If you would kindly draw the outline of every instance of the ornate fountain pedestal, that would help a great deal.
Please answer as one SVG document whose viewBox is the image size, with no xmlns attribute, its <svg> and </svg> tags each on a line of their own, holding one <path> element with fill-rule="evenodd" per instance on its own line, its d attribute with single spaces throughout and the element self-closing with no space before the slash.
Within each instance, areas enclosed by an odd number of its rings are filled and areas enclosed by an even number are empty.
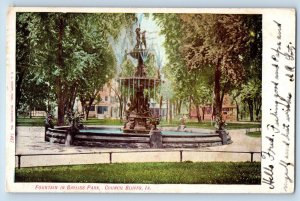
<svg viewBox="0 0 300 201">
<path fill-rule="evenodd" d="M 160 83 L 160 79 L 155 78 L 137 77 L 129 77 L 127 78 L 120 78 L 120 82 L 122 87 L 126 87 L 127 90 L 130 91 L 128 99 L 130 102 L 127 103 L 127 108 L 125 114 L 126 119 L 123 130 L 126 133 L 146 133 L 148 134 L 153 127 L 153 122 L 160 118 L 152 114 L 150 108 L 150 93 L 154 92 L 157 87 Z"/>
<path fill-rule="evenodd" d="M 153 123 L 158 121 L 159 117 L 152 114 L 150 108 L 150 98 L 152 93 L 154 98 L 157 88 L 160 84 L 160 78 L 148 77 L 145 68 L 144 61 L 147 57 L 149 50 L 147 49 L 146 42 L 145 31 L 141 33 L 140 28 L 136 28 L 136 38 L 137 42 L 134 49 L 129 53 L 131 57 L 138 60 L 138 65 L 135 72 L 134 76 L 130 77 L 123 77 L 119 79 L 121 90 L 124 89 L 128 91 L 127 96 L 127 107 L 125 113 L 126 118 L 123 130 L 125 134 L 126 133 L 140 133 L 149 134 L 150 130 L 154 128 Z"/>
</svg>

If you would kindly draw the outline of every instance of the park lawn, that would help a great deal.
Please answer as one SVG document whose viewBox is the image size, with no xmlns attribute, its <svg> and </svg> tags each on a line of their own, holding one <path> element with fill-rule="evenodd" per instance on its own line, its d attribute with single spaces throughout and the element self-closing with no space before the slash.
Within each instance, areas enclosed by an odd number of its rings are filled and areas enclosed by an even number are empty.
<svg viewBox="0 0 300 201">
<path fill-rule="evenodd" d="M 28 117 L 24 118 L 23 117 L 21 118 L 17 118 L 17 126 L 44 126 L 45 124 L 45 119 L 44 117 L 26 118 Z M 122 124 L 124 123 L 117 119 L 103 119 L 91 118 L 86 121 L 83 121 L 83 124 L 86 125 L 124 125 Z"/>
<path fill-rule="evenodd" d="M 30 118 L 26 117 L 19 117 L 21 118 L 17 118 L 17 126 L 44 126 L 45 124 L 45 117 L 34 117 Z"/>
<path fill-rule="evenodd" d="M 102 119 L 92 118 L 87 119 L 89 120 L 83 121 L 84 126 L 85 125 L 114 125 L 118 126 L 123 125 L 123 121 L 122 121 L 119 119 Z"/>
<path fill-rule="evenodd" d="M 261 128 L 261 124 L 248 122 L 238 123 L 236 123 L 228 122 L 226 128 L 227 129 L 231 130 L 234 129 L 238 129 L 255 128 Z M 186 123 L 187 128 L 198 128 L 211 129 L 215 129 L 214 124 L 213 122 L 213 126 L 209 120 L 209 122 L 205 121 L 201 122 L 190 121 Z M 175 127 L 179 125 L 179 122 L 175 122 L 171 123 L 172 124 L 163 121 L 159 124 L 163 127 Z"/>
<path fill-rule="evenodd" d="M 226 129 L 232 130 L 233 129 L 238 129 L 253 128 L 261 128 L 261 124 L 257 124 L 256 122 L 256 124 L 252 123 L 248 122 L 250 123 L 229 123 L 231 122 L 227 123 Z"/>
<path fill-rule="evenodd" d="M 260 162 L 193 162 L 184 162 L 180 163 L 170 162 L 161 162 L 157 163 L 126 163 L 104 164 L 80 165 L 63 166 L 41 167 L 36 167 L 16 169 L 15 176 L 15 182 L 64 182 L 87 183 L 133 183 L 156 184 L 218 184 L 260 184 L 261 180 L 261 166 Z"/>
<path fill-rule="evenodd" d="M 82 121 L 84 125 L 105 125 L 122 126 L 123 122 L 118 119 L 104 119 L 90 118 L 86 121 Z M 44 126 L 44 124 L 45 118 L 18 118 L 17 121 L 17 126 Z M 233 129 L 237 129 L 256 128 L 260 128 L 262 124 L 253 123 L 249 122 L 241 123 L 234 123 L 228 122 L 226 128 L 230 130 Z M 200 128 L 211 129 L 215 129 L 215 127 L 211 124 L 210 120 L 209 122 L 201 122 L 199 123 L 195 121 L 188 121 L 186 124 L 187 128 Z M 160 124 L 161 127 L 176 127 L 180 124 L 179 121 L 174 121 L 171 123 L 169 123 L 165 121 L 161 121 Z"/>
<path fill-rule="evenodd" d="M 261 137 L 261 131 L 255 131 L 253 132 L 248 132 L 245 134 L 251 137 Z"/>
</svg>

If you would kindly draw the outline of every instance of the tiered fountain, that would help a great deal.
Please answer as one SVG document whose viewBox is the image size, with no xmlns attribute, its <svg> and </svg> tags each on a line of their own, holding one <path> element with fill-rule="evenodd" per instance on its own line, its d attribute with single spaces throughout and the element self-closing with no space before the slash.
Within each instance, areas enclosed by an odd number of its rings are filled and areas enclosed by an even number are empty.
<svg viewBox="0 0 300 201">
<path fill-rule="evenodd" d="M 149 134 L 150 130 L 156 128 L 156 124 L 159 123 L 159 117 L 151 114 L 150 107 L 150 94 L 152 90 L 154 94 L 161 81 L 160 77 L 154 78 L 147 77 L 146 67 L 144 64 L 144 62 L 147 57 L 150 51 L 147 49 L 145 31 L 141 33 L 140 28 L 136 28 L 136 44 L 133 50 L 129 53 L 132 58 L 137 59 L 138 63 L 135 73 L 133 77 L 123 77 L 119 79 L 120 87 L 127 89 L 130 102 L 127 104 L 128 108 L 125 112 L 126 122 L 123 129 L 124 133 L 144 133 Z"/>
</svg>

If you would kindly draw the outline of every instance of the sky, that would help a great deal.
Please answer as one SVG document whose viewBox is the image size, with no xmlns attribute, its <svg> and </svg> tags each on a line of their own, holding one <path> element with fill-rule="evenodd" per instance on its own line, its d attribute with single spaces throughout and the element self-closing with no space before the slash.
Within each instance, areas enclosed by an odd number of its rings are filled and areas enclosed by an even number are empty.
<svg viewBox="0 0 300 201">
<path fill-rule="evenodd" d="M 111 39 L 110 42 L 112 44 L 116 57 L 117 61 L 118 71 L 121 70 L 121 65 L 126 51 L 129 52 L 132 50 L 136 42 L 135 38 L 135 28 L 140 24 L 141 32 L 146 31 L 146 38 L 147 46 L 150 51 L 155 54 L 157 61 L 157 67 L 162 68 L 166 62 L 166 52 L 164 46 L 163 46 L 165 39 L 164 35 L 160 35 L 160 28 L 157 24 L 155 20 L 153 19 L 153 15 L 151 14 L 147 17 L 142 13 L 137 13 L 136 15 L 138 22 L 133 26 L 131 30 L 134 34 L 133 36 L 128 33 L 128 30 L 123 29 L 120 33 L 120 37 L 116 40 Z M 129 57 L 136 66 L 137 64 L 137 60 L 133 59 Z"/>
<path fill-rule="evenodd" d="M 152 14 L 149 14 L 151 15 L 147 18 L 143 17 L 142 21 L 141 22 L 141 31 L 146 30 L 146 37 L 147 43 L 151 45 L 152 43 L 155 52 L 157 53 L 155 54 L 159 54 L 162 61 L 162 65 L 161 68 L 166 62 L 166 54 L 164 46 L 163 46 L 165 39 L 164 35 L 160 35 L 160 27 L 159 27 L 154 19 Z"/>
</svg>

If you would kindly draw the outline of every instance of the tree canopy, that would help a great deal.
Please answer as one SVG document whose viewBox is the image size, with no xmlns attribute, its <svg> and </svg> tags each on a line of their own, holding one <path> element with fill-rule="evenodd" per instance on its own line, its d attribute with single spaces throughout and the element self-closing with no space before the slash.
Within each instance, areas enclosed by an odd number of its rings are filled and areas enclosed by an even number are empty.
<svg viewBox="0 0 300 201">
<path fill-rule="evenodd" d="M 135 14 L 89 13 L 18 13 L 17 16 L 17 36 L 17 49 L 20 53 L 20 57 L 17 61 L 17 70 L 20 75 L 17 84 L 21 89 L 24 75 L 27 71 L 34 75 L 32 79 L 39 83 L 43 82 L 49 84 L 51 90 L 55 95 L 57 101 L 58 111 L 58 125 L 64 124 L 64 115 L 66 111 L 72 109 L 74 104 L 75 98 L 80 92 L 81 97 L 89 98 L 95 94 L 95 90 L 99 90 L 112 76 L 114 72 L 114 55 L 109 43 L 108 37 L 118 38 L 121 28 L 131 25 L 135 20 Z M 22 97 L 21 92 L 17 96 Z"/>
<path fill-rule="evenodd" d="M 142 15 L 119 13 L 17 13 L 16 40 L 16 64 L 17 68 L 16 89 L 16 105 L 18 110 L 25 106 L 31 109 L 35 106 L 49 110 L 49 101 L 55 101 L 58 108 L 58 125 L 64 124 L 65 113 L 73 108 L 76 96 L 80 98 L 82 105 L 88 112 L 100 89 L 113 78 L 116 73 L 120 76 L 133 76 L 135 69 L 134 65 L 129 58 L 124 57 L 127 40 L 135 37 L 124 38 L 128 32 L 133 32 L 132 25 L 137 22 L 141 22 Z M 167 100 L 170 108 L 172 104 L 193 103 L 197 110 L 197 114 L 200 106 L 213 105 L 213 113 L 220 128 L 222 120 L 222 102 L 225 94 L 230 94 L 238 107 L 239 103 L 249 107 L 250 120 L 254 120 L 254 112 L 258 120 L 261 109 L 262 19 L 262 15 L 218 14 L 186 14 L 167 13 L 163 14 L 153 14 L 155 20 L 160 28 L 160 34 L 165 35 L 166 65 L 162 66 L 162 58 L 157 52 L 151 53 L 145 61 L 147 73 L 150 78 L 159 75 L 158 69 L 162 68 L 163 77 L 167 81 L 161 86 L 160 105 L 162 101 L 162 95 Z M 114 90 L 119 96 L 121 109 L 126 97 L 122 96 L 121 91 Z M 116 49 L 116 44 L 122 45 L 121 49 Z M 197 115 L 199 121 L 201 116 Z"/>
<path fill-rule="evenodd" d="M 164 44 L 167 52 L 168 62 L 164 71 L 168 77 L 172 77 L 178 97 L 187 96 L 195 97 L 193 103 L 200 102 L 206 104 L 211 100 L 207 99 L 203 102 L 200 99 L 204 93 L 208 94 L 207 90 L 202 91 L 200 90 L 213 85 L 214 109 L 214 114 L 219 125 L 221 125 L 222 117 L 222 104 L 225 93 L 230 93 L 230 91 L 247 83 L 249 79 L 248 75 L 251 68 L 253 73 L 250 77 L 258 79 L 260 71 L 256 68 L 261 68 L 261 15 L 211 14 L 155 14 L 155 18 L 161 28 L 161 34 L 165 35 L 166 39 Z"/>
</svg>

